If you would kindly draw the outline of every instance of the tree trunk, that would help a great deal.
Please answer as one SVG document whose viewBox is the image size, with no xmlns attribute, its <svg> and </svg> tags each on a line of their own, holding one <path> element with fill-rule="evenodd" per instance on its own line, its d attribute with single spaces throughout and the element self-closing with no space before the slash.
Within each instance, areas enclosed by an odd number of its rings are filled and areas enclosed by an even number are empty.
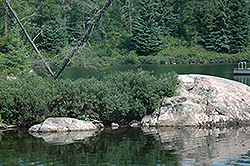
<svg viewBox="0 0 250 166">
<path fill-rule="evenodd" d="M 9 0 L 5 0 L 6 3 L 9 9 L 10 9 L 14 16 L 17 21 L 21 27 L 25 34 L 32 46 L 34 48 L 38 55 L 41 59 L 49 72 L 53 78 L 54 75 L 52 71 L 46 62 L 44 58 L 41 54 L 40 52 L 35 45 L 29 36 L 27 32 L 21 22 L 13 9 L 8 1 Z"/>
<path fill-rule="evenodd" d="M 132 22 L 131 11 L 132 13 L 131 8 L 131 0 L 128 0 L 129 16 L 129 20 L 130 28 L 130 36 L 132 36 Z"/>
<path fill-rule="evenodd" d="M 4 6 L 5 12 L 5 31 L 4 29 L 5 38 L 9 37 L 8 36 L 8 22 L 7 24 L 8 18 L 8 11 Z"/>
<path fill-rule="evenodd" d="M 91 24 L 90 22 L 90 25 L 85 33 L 82 37 L 73 48 L 69 55 L 67 56 L 63 62 L 63 63 L 54 75 L 51 81 L 57 79 L 57 78 L 61 73 L 66 66 L 70 60 L 74 55 L 74 54 L 79 47 L 82 43 L 87 37 L 94 27 L 98 21 L 99 21 L 103 14 L 106 9 L 107 11 L 107 8 L 111 5 L 112 1 L 113 0 L 108 0 L 108 1 L 104 7 L 105 8 L 101 9 L 99 14 Z"/>
</svg>

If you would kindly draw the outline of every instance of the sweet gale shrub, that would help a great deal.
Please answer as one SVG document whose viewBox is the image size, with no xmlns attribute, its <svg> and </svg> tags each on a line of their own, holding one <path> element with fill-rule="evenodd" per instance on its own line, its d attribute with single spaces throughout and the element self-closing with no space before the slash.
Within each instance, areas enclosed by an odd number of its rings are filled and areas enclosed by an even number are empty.
<svg viewBox="0 0 250 166">
<path fill-rule="evenodd" d="M 5 122 L 14 123 L 22 127 L 28 127 L 34 124 L 39 123 L 48 117 L 57 117 L 61 116 L 76 117 L 74 118 L 85 116 L 87 110 L 90 110 L 98 115 L 100 119 L 106 123 L 110 123 L 112 121 L 124 123 L 134 119 L 139 119 L 145 115 L 151 113 L 159 106 L 161 98 L 165 96 L 169 97 L 174 95 L 178 78 L 176 73 L 170 73 L 159 76 L 155 76 L 151 72 L 142 70 L 134 71 L 130 70 L 125 72 L 117 72 L 106 75 L 98 79 L 97 78 L 79 79 L 73 81 L 69 79 L 59 79 L 51 83 L 47 80 L 39 76 L 25 73 L 17 75 L 15 79 L 7 79 L 7 75 L 3 74 L 0 77 L 0 113 Z"/>
</svg>

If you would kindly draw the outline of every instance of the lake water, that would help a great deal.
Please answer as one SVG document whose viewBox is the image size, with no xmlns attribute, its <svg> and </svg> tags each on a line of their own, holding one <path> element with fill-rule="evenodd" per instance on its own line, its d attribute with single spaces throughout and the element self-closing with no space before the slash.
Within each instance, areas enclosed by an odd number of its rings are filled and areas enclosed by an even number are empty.
<svg viewBox="0 0 250 166">
<path fill-rule="evenodd" d="M 61 77 L 64 78 L 76 79 L 79 78 L 86 78 L 94 76 L 94 77 L 98 77 L 104 74 L 113 73 L 111 72 L 118 71 L 136 70 L 140 68 L 144 70 L 153 71 L 154 73 L 152 74 L 158 75 L 169 72 L 174 71 L 179 74 L 203 74 L 217 76 L 230 79 L 239 81 L 246 84 L 250 85 L 250 76 L 234 76 L 233 73 L 233 68 L 237 67 L 237 64 L 180 64 L 182 65 L 179 64 L 175 65 L 133 65 L 115 66 L 108 68 L 104 70 L 88 70 L 84 68 L 80 67 L 69 67 L 62 73 Z"/>
<path fill-rule="evenodd" d="M 215 166 L 224 165 L 250 165 L 250 126 L 238 127 L 206 129 L 189 127 L 185 128 L 173 128 L 169 127 L 163 128 L 143 128 L 133 129 L 124 127 L 114 130 L 106 127 L 103 131 L 95 132 L 83 132 L 57 133 L 38 135 L 31 135 L 27 133 L 27 129 L 19 130 L 0 131 L 0 166 L 11 165 L 80 165 L 96 166 L 94 165 L 106 166 L 110 165 L 115 166 L 125 165 L 134 166 L 150 165 L 165 166 L 169 166 L 182 165 L 186 166 L 193 165 Z M 249 85 L 249 79 L 246 77 L 233 77 L 232 70 L 238 64 L 206 64 L 202 65 L 160 65 L 138 66 L 118 66 L 100 71 L 90 71 L 80 68 L 67 68 L 62 76 L 74 79 L 80 77 L 96 76 L 112 72 L 118 70 L 122 70 L 142 68 L 146 70 L 154 70 L 156 75 L 167 72 L 174 71 L 180 74 L 197 73 L 218 76 L 231 79 L 238 80 Z"/>
<path fill-rule="evenodd" d="M 80 77 L 82 78 L 93 77 L 91 76 L 97 77 L 104 74 L 111 73 L 115 71 L 119 71 L 136 70 L 140 68 L 144 69 L 142 70 L 154 71 L 154 74 L 157 75 L 170 72 L 173 71 L 177 72 L 179 74 L 190 74 L 188 73 L 204 74 L 218 76 L 231 79 L 233 78 L 233 68 L 238 66 L 236 65 L 238 64 L 180 64 L 182 65 L 179 64 L 175 65 L 133 65 L 115 66 L 102 70 L 88 70 L 84 68 L 80 67 L 67 67 L 67 69 L 63 72 L 62 77 L 67 78 L 75 79 Z"/>
</svg>

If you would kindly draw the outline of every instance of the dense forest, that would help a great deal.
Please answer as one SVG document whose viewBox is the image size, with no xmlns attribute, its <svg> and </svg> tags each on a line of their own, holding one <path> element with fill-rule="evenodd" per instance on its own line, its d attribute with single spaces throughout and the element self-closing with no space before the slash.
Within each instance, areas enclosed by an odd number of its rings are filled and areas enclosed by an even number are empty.
<svg viewBox="0 0 250 166">
<path fill-rule="evenodd" d="M 112 3 L 99 21 L 92 29 L 88 37 L 77 50 L 69 65 L 79 65 L 87 67 L 103 67 L 111 65 L 124 64 L 182 63 L 235 62 L 239 60 L 250 60 L 249 51 L 249 23 L 250 19 L 249 14 L 249 2 L 244 0 L 142 0 L 138 1 L 134 0 L 113 0 Z M 100 11 L 105 5 L 108 0 L 42 0 L 38 1 L 34 0 L 12 0 L 9 1 L 27 32 L 46 60 L 52 66 L 57 67 L 68 54 L 83 35 Z M 0 0 L 0 71 L 4 70 L 12 73 L 25 68 L 32 68 L 44 70 L 43 64 L 29 43 L 20 27 L 11 12 L 8 8 L 5 0 Z"/>
</svg>

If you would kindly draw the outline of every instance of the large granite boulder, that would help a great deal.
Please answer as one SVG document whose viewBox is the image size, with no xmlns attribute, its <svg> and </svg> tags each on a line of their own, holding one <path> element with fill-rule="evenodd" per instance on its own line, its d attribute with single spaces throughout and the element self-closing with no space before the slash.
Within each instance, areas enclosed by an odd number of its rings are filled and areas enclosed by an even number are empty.
<svg viewBox="0 0 250 166">
<path fill-rule="evenodd" d="M 60 117 L 58 118 L 47 118 L 43 123 L 35 125 L 29 128 L 28 132 L 49 132 L 74 131 L 84 131 L 97 130 L 102 125 L 96 124 L 96 125 L 93 123 L 89 121 L 79 120 L 74 118 Z"/>
<path fill-rule="evenodd" d="M 178 95 L 169 98 L 165 98 L 162 100 L 162 104 L 160 108 L 156 110 L 153 114 L 146 116 L 142 119 L 141 124 L 145 126 L 204 126 L 208 127 L 213 126 L 240 125 L 238 124 L 250 124 L 250 87 L 244 84 L 234 81 L 223 78 L 212 76 L 193 74 L 188 75 L 180 75 L 179 77 L 180 83 L 177 91 Z"/>
</svg>

